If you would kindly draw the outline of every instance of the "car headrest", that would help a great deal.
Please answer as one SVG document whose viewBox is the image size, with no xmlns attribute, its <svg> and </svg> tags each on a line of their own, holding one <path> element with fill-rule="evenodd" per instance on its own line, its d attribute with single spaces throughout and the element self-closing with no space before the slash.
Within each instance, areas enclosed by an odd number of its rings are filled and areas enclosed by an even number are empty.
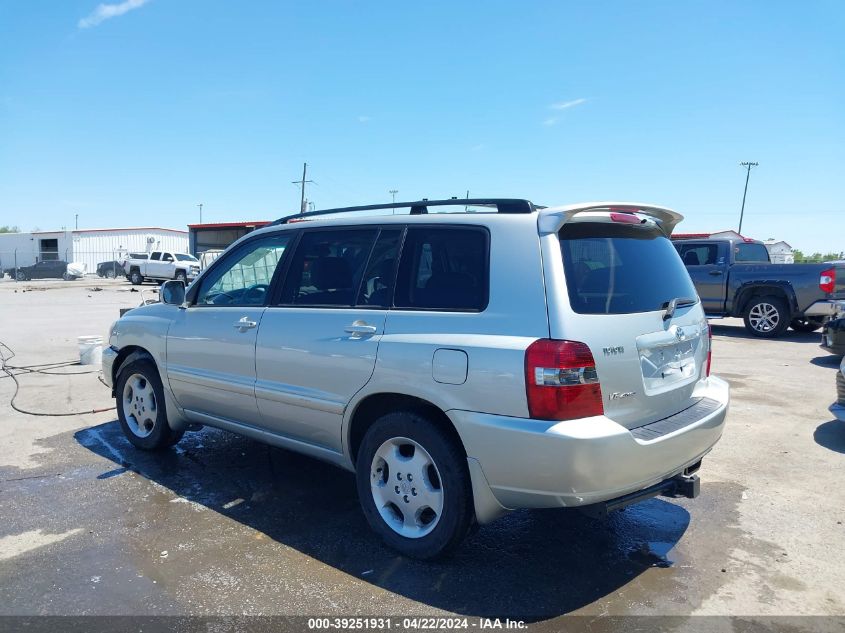
<svg viewBox="0 0 845 633">
<path fill-rule="evenodd" d="M 683 261 L 686 266 L 692 265 L 700 265 L 700 260 L 697 252 L 693 251 L 688 251 L 684 256 Z"/>
<path fill-rule="evenodd" d="M 315 287 L 321 290 L 338 289 L 348 289 L 352 287 L 352 275 L 348 264 L 345 259 L 338 257 L 324 257 L 314 261 L 311 270 L 311 280 Z"/>
</svg>

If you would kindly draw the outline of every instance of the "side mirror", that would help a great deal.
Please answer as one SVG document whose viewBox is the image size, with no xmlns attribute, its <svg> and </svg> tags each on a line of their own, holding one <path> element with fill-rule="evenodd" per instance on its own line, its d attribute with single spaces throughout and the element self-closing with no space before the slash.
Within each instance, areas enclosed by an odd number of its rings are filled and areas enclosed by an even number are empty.
<svg viewBox="0 0 845 633">
<path fill-rule="evenodd" d="M 181 306 L 185 303 L 186 291 L 184 283 L 180 280 L 168 280 L 160 287 L 160 296 L 161 302 L 165 304 Z"/>
</svg>

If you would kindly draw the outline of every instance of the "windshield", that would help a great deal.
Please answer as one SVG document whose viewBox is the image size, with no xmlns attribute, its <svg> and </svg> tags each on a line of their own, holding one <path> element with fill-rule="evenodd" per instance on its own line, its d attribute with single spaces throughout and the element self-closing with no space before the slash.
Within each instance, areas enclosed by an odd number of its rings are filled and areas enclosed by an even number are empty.
<svg viewBox="0 0 845 633">
<path fill-rule="evenodd" d="M 174 255 L 178 261 L 183 261 L 198 262 L 198 260 L 194 257 L 190 255 L 186 254 L 180 254 L 178 253 Z"/>
<path fill-rule="evenodd" d="M 566 224 L 559 233 L 570 303 L 574 311 L 581 314 L 623 314 L 662 310 L 672 299 L 681 298 L 697 299 L 697 294 L 689 275 L 674 247 L 658 228 L 653 227 L 592 222 Z"/>
</svg>

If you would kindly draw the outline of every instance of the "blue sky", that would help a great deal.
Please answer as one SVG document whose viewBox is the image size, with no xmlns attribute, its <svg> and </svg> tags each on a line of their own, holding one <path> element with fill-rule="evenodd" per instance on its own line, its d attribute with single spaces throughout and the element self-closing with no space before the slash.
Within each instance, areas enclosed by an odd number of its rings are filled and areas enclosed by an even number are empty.
<svg viewBox="0 0 845 633">
<path fill-rule="evenodd" d="M 318 208 L 390 200 L 388 189 L 399 189 L 399 199 L 471 195 L 525 197 L 546 205 L 601 199 L 637 200 L 667 205 L 687 215 L 680 231 L 736 228 L 744 178 L 739 160 L 760 161 L 749 186 L 744 233 L 758 238 L 777 237 L 805 251 L 845 250 L 845 2 L 550 1 L 420 2 L 217 2 L 205 0 L 119 0 L 99 6 L 95 0 L 4 0 L 0 5 L 0 223 L 49 229 L 72 225 L 77 212 L 81 227 L 148 225 L 183 226 L 198 219 L 197 203 L 203 203 L 205 221 L 269 219 L 297 210 L 300 195 L 292 182 L 306 160 L 315 185 L 307 192 Z"/>
</svg>

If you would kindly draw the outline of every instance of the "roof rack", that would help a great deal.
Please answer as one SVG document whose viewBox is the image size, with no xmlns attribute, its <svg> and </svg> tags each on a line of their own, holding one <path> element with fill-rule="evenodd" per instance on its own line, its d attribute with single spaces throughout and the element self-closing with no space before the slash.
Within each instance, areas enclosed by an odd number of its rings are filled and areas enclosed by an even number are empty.
<svg viewBox="0 0 845 633">
<path fill-rule="evenodd" d="M 370 211 L 403 208 L 410 208 L 409 215 L 421 215 L 429 213 L 428 208 L 438 206 L 480 206 L 495 207 L 498 213 L 513 214 L 524 214 L 533 212 L 538 208 L 531 202 L 524 199 L 494 198 L 452 198 L 445 200 L 433 200 L 423 199 L 419 201 L 389 203 L 328 209 L 295 214 L 280 218 L 271 223 L 271 225 L 285 224 L 293 220 L 298 220 L 311 217 L 361 211 Z"/>
</svg>

